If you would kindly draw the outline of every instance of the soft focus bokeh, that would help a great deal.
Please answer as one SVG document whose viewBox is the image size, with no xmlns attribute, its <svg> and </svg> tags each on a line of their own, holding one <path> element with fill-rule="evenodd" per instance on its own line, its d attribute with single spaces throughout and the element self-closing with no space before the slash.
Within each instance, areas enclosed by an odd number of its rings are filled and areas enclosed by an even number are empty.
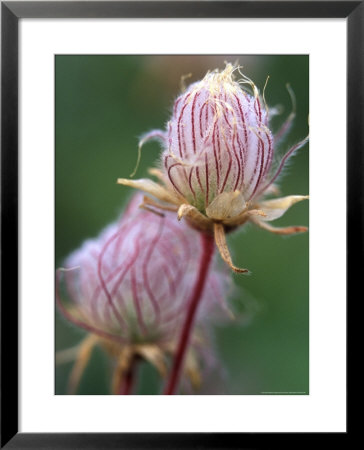
<svg viewBox="0 0 364 450">
<path fill-rule="evenodd" d="M 289 82 L 297 98 L 297 116 L 290 134 L 282 146 L 279 155 L 307 135 L 309 102 L 309 57 L 300 55 L 218 56 L 98 56 L 63 55 L 56 58 L 56 267 L 60 267 L 66 256 L 87 238 L 95 237 L 106 225 L 116 219 L 132 193 L 131 189 L 116 184 L 117 177 L 129 177 L 136 163 L 138 138 L 152 128 L 163 128 L 168 119 L 172 105 L 181 88 L 181 76 L 192 73 L 186 84 L 201 79 L 208 70 L 225 68 L 224 61 L 241 63 L 244 72 L 262 91 L 268 74 L 270 78 L 264 95 L 269 106 L 281 105 L 282 114 L 273 119 L 272 130 L 276 130 L 290 112 L 292 104 L 285 85 Z M 233 275 L 237 288 L 231 299 L 232 304 L 237 303 L 242 317 L 215 329 L 215 348 L 226 376 L 224 394 L 309 393 L 309 330 L 308 233 L 286 237 L 271 234 L 249 224 L 228 238 L 236 266 L 250 268 L 251 276 Z M 308 160 L 309 154 L 307 145 L 290 160 L 279 182 L 282 195 L 309 194 Z M 78 389 L 78 394 L 108 394 L 111 373 L 107 358 L 100 350 L 96 348 Z M 56 351 L 76 345 L 86 333 L 67 323 L 57 311 L 56 316 Z M 308 225 L 308 201 L 294 206 L 280 219 L 274 222 L 275 226 Z M 144 364 L 139 377 L 137 390 L 138 394 L 159 394 L 159 379 L 155 370 Z M 147 168 L 155 165 L 159 154 L 158 143 L 148 143 L 143 149 L 141 162 L 136 178 L 147 176 Z M 56 366 L 56 394 L 65 394 L 71 364 Z"/>
</svg>

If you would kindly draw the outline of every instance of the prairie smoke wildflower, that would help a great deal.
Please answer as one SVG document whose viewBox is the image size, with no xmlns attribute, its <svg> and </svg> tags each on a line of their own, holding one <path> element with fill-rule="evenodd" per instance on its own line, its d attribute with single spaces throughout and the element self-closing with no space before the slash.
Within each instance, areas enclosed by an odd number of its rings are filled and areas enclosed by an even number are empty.
<svg viewBox="0 0 364 450">
<path fill-rule="evenodd" d="M 166 212 L 163 216 L 139 209 L 142 196 L 136 195 L 119 221 L 109 226 L 95 239 L 86 241 L 81 248 L 69 256 L 64 267 L 57 272 L 57 299 L 60 310 L 67 319 L 90 333 L 72 355 L 77 359 L 70 379 L 70 392 L 74 392 L 94 346 L 98 343 L 113 356 L 115 362 L 113 393 L 127 392 L 131 388 L 129 380 L 136 360 L 145 359 L 157 368 L 163 376 L 166 372 L 166 355 L 173 355 L 189 304 L 202 248 L 196 244 L 196 231 L 186 225 L 181 227 L 175 221 L 173 214 Z M 229 276 L 214 265 L 209 273 L 202 294 L 203 302 L 196 316 L 197 325 L 220 315 L 229 281 Z M 190 341 L 191 345 L 186 355 L 185 371 L 194 387 L 199 383 L 198 357 L 199 353 L 197 344 L 200 340 L 198 326 Z M 68 306 L 60 299 L 64 294 L 69 299 Z"/>
<path fill-rule="evenodd" d="M 288 132 L 295 115 L 295 107 L 275 137 L 269 128 L 270 113 L 265 101 L 252 81 L 241 73 L 239 68 L 227 63 L 225 70 L 209 72 L 202 80 L 192 84 L 175 101 L 172 116 L 165 131 L 154 130 L 144 136 L 139 145 L 138 162 L 142 145 L 148 140 L 157 139 L 162 143 L 161 168 L 149 171 L 159 179 L 159 183 L 148 179 L 119 179 L 118 183 L 143 190 L 157 198 L 161 202 L 147 201 L 156 207 L 177 212 L 180 220 L 183 216 L 194 228 L 214 235 L 217 246 L 223 259 L 235 272 L 248 272 L 233 265 L 224 234 L 248 222 L 252 222 L 262 228 L 271 232 L 284 235 L 306 231 L 307 227 L 297 226 L 277 228 L 268 223 L 282 216 L 293 204 L 308 198 L 304 195 L 293 195 L 267 200 L 264 196 L 278 192 L 274 184 L 287 160 L 293 153 L 307 143 L 308 137 L 297 143 L 283 156 L 278 164 L 274 164 L 275 148 Z M 234 72 L 239 72 L 241 78 L 235 82 Z M 244 87 L 250 88 L 250 94 Z"/>
</svg>

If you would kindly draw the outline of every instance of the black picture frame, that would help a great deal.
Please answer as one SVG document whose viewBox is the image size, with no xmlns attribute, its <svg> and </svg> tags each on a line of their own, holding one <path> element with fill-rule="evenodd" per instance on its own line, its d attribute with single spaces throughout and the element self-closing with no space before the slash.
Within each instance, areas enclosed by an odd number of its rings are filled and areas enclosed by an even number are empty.
<svg viewBox="0 0 364 450">
<path fill-rule="evenodd" d="M 26 18 L 347 18 L 347 26 L 347 211 L 347 301 L 356 294 L 356 285 L 363 272 L 362 256 L 363 244 L 363 186 L 362 182 L 364 137 L 363 125 L 364 121 L 364 33 L 364 1 L 152 1 L 96 1 L 88 2 L 6 1 L 1 3 L 1 62 L 2 66 L 1 131 L 1 351 L 1 448 L 16 449 L 41 449 L 152 448 L 159 449 L 206 448 L 213 449 L 270 447 L 279 437 L 282 446 L 291 446 L 298 437 L 303 444 L 313 436 L 309 432 L 299 436 L 295 433 L 120 433 L 18 433 L 18 427 L 18 251 L 18 56 L 19 52 L 18 33 L 19 19 Z M 326 433 L 315 433 L 315 444 L 322 438 L 327 442 Z M 336 433 L 335 439 L 348 439 L 349 433 Z"/>
</svg>

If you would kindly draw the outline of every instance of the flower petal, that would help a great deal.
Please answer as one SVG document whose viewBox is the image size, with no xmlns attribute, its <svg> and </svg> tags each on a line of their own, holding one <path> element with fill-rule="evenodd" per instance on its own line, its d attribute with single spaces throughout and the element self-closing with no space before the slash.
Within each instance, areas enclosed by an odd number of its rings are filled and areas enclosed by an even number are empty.
<svg viewBox="0 0 364 450">
<path fill-rule="evenodd" d="M 157 183 L 149 179 L 142 179 L 134 180 L 119 178 L 116 183 L 139 189 L 148 193 L 161 200 L 165 202 L 179 205 L 181 202 L 175 195 L 170 193 L 163 187 Z"/>
<path fill-rule="evenodd" d="M 95 334 L 89 334 L 81 343 L 78 347 L 78 353 L 73 367 L 69 379 L 67 393 L 72 396 L 76 391 L 88 362 L 89 362 L 93 348 L 97 343 L 99 339 Z"/>
<path fill-rule="evenodd" d="M 148 172 L 149 174 L 155 177 L 165 185 L 166 183 L 166 178 L 161 170 L 157 168 L 152 168 L 154 167 L 150 168 L 149 167 Z"/>
<path fill-rule="evenodd" d="M 198 211 L 198 209 L 191 205 L 187 204 L 182 204 L 178 210 L 178 221 L 185 217 L 197 228 L 204 231 L 210 231 L 212 228 L 212 224 L 211 220 Z"/>
<path fill-rule="evenodd" d="M 275 195 L 277 196 L 281 194 L 281 192 L 279 188 L 276 184 L 271 184 L 271 185 L 267 187 L 267 188 L 264 192 L 264 196 L 269 195 Z"/>
<path fill-rule="evenodd" d="M 199 367 L 199 365 L 195 352 L 191 351 L 187 352 L 184 371 L 190 380 L 192 386 L 195 390 L 199 389 L 201 385 L 202 379 Z"/>
<path fill-rule="evenodd" d="M 228 247 L 227 246 L 224 228 L 223 224 L 215 223 L 214 226 L 214 233 L 215 241 L 219 251 L 222 258 L 229 266 L 234 272 L 239 273 L 246 273 L 250 271 L 247 269 L 239 268 L 233 265 Z"/>
<path fill-rule="evenodd" d="M 157 202 L 150 198 L 146 196 L 143 197 L 143 202 L 140 206 L 141 208 L 145 206 L 151 206 L 158 209 L 165 211 L 177 212 L 178 211 L 178 207 L 177 206 L 173 206 L 166 204 L 162 204 Z"/>
<path fill-rule="evenodd" d="M 125 345 L 127 346 L 122 347 L 119 355 L 116 367 L 115 367 L 112 379 L 112 393 L 115 395 L 119 394 L 120 383 L 131 366 L 133 359 L 133 348 L 129 345 Z"/>
<path fill-rule="evenodd" d="M 234 227 L 242 225 L 253 216 L 259 216 L 264 217 L 267 215 L 264 211 L 256 209 L 251 209 L 253 210 L 248 210 L 235 217 L 226 219 L 223 222 L 223 224 L 228 226 L 230 227 Z"/>
<path fill-rule="evenodd" d="M 309 196 L 294 195 L 284 197 L 260 202 L 258 206 L 266 215 L 262 220 L 267 221 L 271 221 L 277 219 L 283 215 L 290 207 L 296 203 L 309 198 Z"/>
<path fill-rule="evenodd" d="M 137 345 L 134 349 L 135 353 L 141 356 L 157 369 L 161 376 L 166 376 L 167 370 L 165 359 L 163 351 L 155 345 L 142 344 L 144 345 Z"/>
<path fill-rule="evenodd" d="M 235 217 L 242 213 L 246 207 L 246 204 L 244 199 L 242 193 L 238 191 L 232 192 L 224 192 L 218 195 L 211 203 L 206 209 L 206 215 L 212 219 L 217 220 L 222 220 Z"/>
<path fill-rule="evenodd" d="M 253 222 L 261 228 L 273 233 L 283 235 L 287 235 L 304 232 L 308 231 L 308 228 L 304 226 L 300 226 L 278 227 L 274 227 L 271 225 L 260 220 L 254 219 Z"/>
</svg>

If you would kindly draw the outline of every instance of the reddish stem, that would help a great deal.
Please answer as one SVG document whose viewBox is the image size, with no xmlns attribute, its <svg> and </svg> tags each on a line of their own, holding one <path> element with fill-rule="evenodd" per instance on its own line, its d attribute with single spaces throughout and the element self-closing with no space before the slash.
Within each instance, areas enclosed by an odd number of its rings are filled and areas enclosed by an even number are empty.
<svg viewBox="0 0 364 450">
<path fill-rule="evenodd" d="M 134 360 L 131 364 L 130 368 L 129 369 L 124 376 L 120 382 L 118 393 L 120 395 L 131 395 L 134 387 L 135 382 L 136 368 L 136 360 Z"/>
<path fill-rule="evenodd" d="M 181 371 L 194 320 L 206 281 L 209 267 L 212 257 L 214 249 L 214 239 L 213 235 L 201 233 L 202 247 L 202 253 L 200 261 L 199 270 L 190 302 L 189 303 L 189 307 L 178 344 L 177 350 L 168 381 L 165 389 L 163 393 L 166 395 L 172 395 L 174 394 L 179 381 Z"/>
</svg>

